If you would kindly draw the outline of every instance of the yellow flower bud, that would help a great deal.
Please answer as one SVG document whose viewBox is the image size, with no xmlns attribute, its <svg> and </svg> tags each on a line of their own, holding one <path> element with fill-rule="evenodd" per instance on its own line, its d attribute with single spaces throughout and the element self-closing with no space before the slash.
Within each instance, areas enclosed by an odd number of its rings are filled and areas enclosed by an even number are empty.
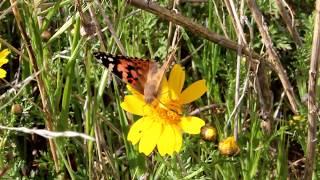
<svg viewBox="0 0 320 180">
<path fill-rule="evenodd" d="M 217 137 L 217 132 L 216 128 L 210 125 L 211 124 L 207 124 L 201 128 L 201 136 L 203 140 L 208 141 L 212 141 L 212 142 L 216 141 Z"/>
<path fill-rule="evenodd" d="M 16 115 L 20 115 L 23 111 L 23 107 L 19 104 L 13 104 L 11 108 L 11 113 Z"/>
<path fill-rule="evenodd" d="M 240 151 L 240 149 L 233 136 L 229 137 L 220 142 L 219 143 L 218 148 L 221 154 L 223 155 L 230 156 L 237 155 Z"/>
</svg>

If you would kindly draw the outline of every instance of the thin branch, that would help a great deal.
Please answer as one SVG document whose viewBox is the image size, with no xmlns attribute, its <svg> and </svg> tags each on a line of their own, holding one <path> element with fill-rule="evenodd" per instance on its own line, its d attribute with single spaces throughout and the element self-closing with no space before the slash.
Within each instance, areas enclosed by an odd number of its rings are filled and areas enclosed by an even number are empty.
<svg viewBox="0 0 320 180">
<path fill-rule="evenodd" d="M 41 72 L 39 71 L 35 73 L 34 73 L 28 77 L 24 79 L 24 80 L 15 85 L 12 85 L 10 89 L 6 90 L 6 92 L 0 96 L 0 100 L 3 100 L 4 98 L 9 96 L 10 94 L 15 93 L 15 96 L 11 98 L 10 99 L 10 100 L 0 106 L 0 111 L 1 111 L 13 102 L 16 97 L 21 93 L 25 86 L 29 84 L 33 79 L 34 81 L 35 76 L 39 74 Z"/>
<path fill-rule="evenodd" d="M 255 1 L 256 0 L 247 0 L 247 3 L 249 8 L 258 27 L 260 33 L 262 37 L 262 41 L 265 46 L 266 46 L 266 50 L 269 56 L 266 60 L 274 71 L 276 72 L 279 77 L 287 96 L 291 106 L 291 108 L 294 114 L 298 114 L 298 105 L 297 100 L 293 91 L 293 88 L 289 80 L 285 70 L 280 61 L 280 59 L 275 49 L 274 49 L 272 41 L 270 36 L 268 32 L 268 28 L 264 20 L 264 18 L 257 5 Z"/>
<path fill-rule="evenodd" d="M 25 55 L 20 51 L 10 44 L 5 40 L 0 37 L 0 44 L 5 46 L 10 49 L 10 50 L 14 52 L 20 56 L 25 60 L 27 61 L 29 60 L 27 56 Z"/>
<path fill-rule="evenodd" d="M 225 37 L 211 31 L 207 28 L 203 26 L 180 14 L 176 14 L 176 13 L 158 5 L 157 3 L 151 1 L 137 0 L 126 0 L 129 4 L 152 13 L 162 18 L 172 22 L 181 26 L 187 29 L 193 33 L 198 35 L 208 40 L 227 48 L 237 52 L 239 45 L 235 42 Z M 283 86 L 290 103 L 293 112 L 296 114 L 298 113 L 298 104 L 294 94 L 293 89 L 290 83 L 283 67 L 280 62 L 279 58 L 275 59 L 273 58 L 269 58 L 265 59 L 255 52 L 245 47 L 240 48 L 243 55 L 250 56 L 254 59 L 258 59 L 266 61 L 272 69 L 280 78 L 282 85 Z M 261 12 L 259 17 L 262 17 Z"/>
<path fill-rule="evenodd" d="M 239 45 L 235 42 L 223 36 L 218 34 L 211 31 L 207 28 L 180 14 L 178 14 L 165 8 L 160 6 L 156 3 L 151 1 L 137 0 L 128 0 L 127 2 L 131 5 L 147 11 L 152 13 L 162 18 L 172 22 L 181 26 L 187 29 L 193 33 L 202 36 L 202 37 L 220 45 L 227 48 L 237 52 Z M 255 59 L 262 59 L 260 55 L 253 51 L 251 51 L 247 48 L 242 47 L 242 53 Z"/>
<path fill-rule="evenodd" d="M 314 22 L 314 30 L 313 37 L 312 52 L 311 57 L 309 74 L 308 89 L 308 134 L 307 143 L 306 158 L 305 179 L 307 180 L 311 180 L 314 169 L 314 164 L 316 156 L 317 134 L 317 109 L 318 111 L 317 102 L 317 86 L 318 70 L 320 58 L 320 0 L 316 0 L 316 16 Z"/>
<path fill-rule="evenodd" d="M 190 58 L 200 50 L 204 47 L 204 43 L 203 43 L 192 52 L 190 53 L 192 54 L 190 54 L 184 58 L 179 62 L 183 65 L 184 65 L 190 60 L 192 60 Z"/>
<path fill-rule="evenodd" d="M 0 125 L 0 129 L 7 130 L 13 130 L 11 131 L 21 132 L 29 134 L 36 134 L 43 137 L 47 139 L 50 139 L 60 137 L 80 137 L 87 140 L 95 141 L 96 140 L 92 137 L 83 133 L 76 132 L 72 131 L 66 131 L 58 132 L 50 131 L 43 129 L 31 129 L 24 127 L 11 127 Z"/>
<path fill-rule="evenodd" d="M 290 17 L 286 9 L 284 4 L 285 2 L 285 0 L 276 0 L 276 4 L 279 9 L 279 12 L 283 20 L 286 25 L 287 28 L 295 43 L 299 46 L 303 45 L 302 44 L 302 42 L 298 32 L 295 26 L 294 21 L 294 17 L 292 16 Z M 287 6 L 288 8 L 290 7 L 288 6 Z"/>
<path fill-rule="evenodd" d="M 221 106 L 217 104 L 212 104 L 202 107 L 196 109 L 189 113 L 188 115 L 193 116 L 199 114 L 201 113 L 199 112 L 205 111 L 211 109 L 217 108 Z"/>
<path fill-rule="evenodd" d="M 11 6 L 5 10 L 4 11 L 0 11 L 1 12 L 0 16 L 0 20 L 5 18 L 6 15 L 12 12 L 12 8 L 16 3 L 16 1 L 13 5 L 12 3 Z M 1 2 L 0 7 L 1 9 L 1 7 L 5 2 L 4 0 L 3 2 Z"/>
</svg>

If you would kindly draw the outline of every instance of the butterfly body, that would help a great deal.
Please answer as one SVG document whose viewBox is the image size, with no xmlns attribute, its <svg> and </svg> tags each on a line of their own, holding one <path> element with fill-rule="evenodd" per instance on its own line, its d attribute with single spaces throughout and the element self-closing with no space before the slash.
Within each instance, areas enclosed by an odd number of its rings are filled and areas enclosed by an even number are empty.
<svg viewBox="0 0 320 180">
<path fill-rule="evenodd" d="M 150 60 L 135 58 L 119 55 L 115 55 L 109 54 L 102 52 L 95 52 L 94 55 L 98 62 L 102 64 L 107 68 L 111 65 L 113 73 L 125 82 L 129 84 L 135 89 L 139 92 L 144 95 L 145 102 L 149 104 L 153 102 L 153 100 L 157 98 L 159 94 L 162 80 L 166 70 L 169 65 L 171 61 L 166 61 L 160 69 L 157 62 Z"/>
</svg>

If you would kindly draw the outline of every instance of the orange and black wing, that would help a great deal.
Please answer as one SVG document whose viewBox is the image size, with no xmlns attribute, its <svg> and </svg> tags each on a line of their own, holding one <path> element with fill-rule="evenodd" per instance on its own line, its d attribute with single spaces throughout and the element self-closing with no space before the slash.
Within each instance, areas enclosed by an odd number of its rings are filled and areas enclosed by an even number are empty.
<svg viewBox="0 0 320 180">
<path fill-rule="evenodd" d="M 119 55 L 114 55 L 102 52 L 95 52 L 94 55 L 98 62 L 102 64 L 107 68 L 109 68 L 111 64 L 112 71 L 113 73 L 126 83 L 130 84 L 130 85 L 142 94 L 144 93 L 145 84 L 147 80 L 148 73 L 150 68 L 156 62 L 150 61 L 152 60 L 147 60 L 136 58 Z"/>
</svg>

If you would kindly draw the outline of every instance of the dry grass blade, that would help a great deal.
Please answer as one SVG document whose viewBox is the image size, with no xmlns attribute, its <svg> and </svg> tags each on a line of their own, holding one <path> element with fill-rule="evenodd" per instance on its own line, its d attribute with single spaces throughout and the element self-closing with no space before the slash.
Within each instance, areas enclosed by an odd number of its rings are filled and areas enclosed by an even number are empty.
<svg viewBox="0 0 320 180">
<path fill-rule="evenodd" d="M 50 139 L 60 137 L 80 137 L 86 140 L 94 141 L 96 140 L 92 137 L 83 133 L 76 132 L 72 131 L 66 131 L 58 132 L 50 131 L 43 129 L 31 129 L 24 127 L 9 127 L 0 125 L 0 129 L 7 130 L 11 130 L 13 131 L 26 133 L 31 134 L 36 134 L 45 138 Z"/>
<path fill-rule="evenodd" d="M 16 0 L 10 0 L 11 5 L 13 6 L 12 10 L 15 17 L 18 28 L 21 34 L 23 40 L 26 45 L 27 50 L 33 69 L 34 73 L 39 71 L 39 69 L 36 62 L 36 58 L 29 38 L 21 21 L 21 17 L 19 11 L 19 10 L 16 4 Z M 38 85 L 43 106 L 43 109 L 45 116 L 46 123 L 48 130 L 52 131 L 53 130 L 52 117 L 49 108 L 49 104 L 46 93 L 43 80 L 42 81 L 41 75 L 36 75 L 36 78 Z M 58 171 L 58 160 L 56 152 L 55 143 L 51 140 L 49 140 L 51 151 L 55 165 L 56 171 Z"/>
<path fill-rule="evenodd" d="M 320 24 L 319 26 L 320 20 L 320 0 L 317 0 L 316 5 L 316 16 L 314 22 L 315 28 L 314 26 L 313 38 L 312 51 L 311 55 L 309 75 L 308 90 L 308 131 L 307 146 L 306 157 L 305 180 L 311 180 L 314 168 L 314 164 L 316 155 L 317 135 L 317 115 L 318 109 L 316 99 L 317 101 L 317 94 L 316 96 L 317 88 L 318 69 L 320 58 Z"/>
<path fill-rule="evenodd" d="M 103 8 L 98 4 L 100 4 L 97 0 L 95 1 L 97 5 L 97 6 L 102 14 L 104 22 L 107 24 L 108 28 L 120 50 L 122 54 L 123 55 L 127 55 L 126 51 L 123 45 L 117 35 L 113 25 L 110 19 L 107 15 L 103 13 Z"/>
</svg>

